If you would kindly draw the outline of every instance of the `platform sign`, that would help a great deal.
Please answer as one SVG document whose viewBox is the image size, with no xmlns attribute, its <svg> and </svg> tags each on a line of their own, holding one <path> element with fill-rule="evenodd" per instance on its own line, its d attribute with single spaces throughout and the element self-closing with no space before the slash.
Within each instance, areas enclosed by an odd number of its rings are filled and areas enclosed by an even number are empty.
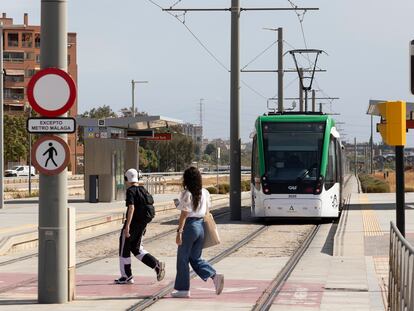
<svg viewBox="0 0 414 311">
<path fill-rule="evenodd" d="M 127 130 L 127 137 L 134 137 L 139 138 L 150 137 L 154 137 L 154 130 L 129 130 L 131 129 Z"/>
<path fill-rule="evenodd" d="M 172 134 L 170 133 L 154 133 L 154 137 L 148 137 L 144 138 L 144 140 L 153 141 L 170 141 L 172 138 Z"/>
<path fill-rule="evenodd" d="M 70 157 L 70 151 L 68 146 L 66 142 L 61 138 L 57 136 L 50 135 L 46 135 L 37 140 L 32 149 L 32 157 L 33 165 L 38 169 L 40 173 L 47 175 L 55 175 L 60 173 L 67 167 Z"/>
<path fill-rule="evenodd" d="M 49 117 L 56 117 L 64 114 L 71 108 L 75 101 L 76 97 L 76 86 L 69 74 L 62 70 L 57 68 L 46 68 L 36 73 L 31 79 L 28 84 L 27 93 L 28 100 L 33 109 L 41 115 Z"/>
<path fill-rule="evenodd" d="M 27 131 L 30 133 L 35 133 L 42 134 L 40 133 L 49 134 L 55 133 L 56 134 L 61 133 L 59 134 L 68 133 L 74 133 L 76 129 L 76 123 L 74 118 L 29 118 L 27 121 Z"/>
</svg>

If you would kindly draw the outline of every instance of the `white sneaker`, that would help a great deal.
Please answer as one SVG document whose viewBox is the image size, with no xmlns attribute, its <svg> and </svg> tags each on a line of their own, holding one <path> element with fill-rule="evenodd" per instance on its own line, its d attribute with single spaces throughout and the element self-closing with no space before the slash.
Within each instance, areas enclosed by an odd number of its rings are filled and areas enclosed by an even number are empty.
<svg viewBox="0 0 414 311">
<path fill-rule="evenodd" d="M 171 294 L 172 297 L 175 298 L 190 298 L 190 291 L 182 290 L 174 290 Z"/>
<path fill-rule="evenodd" d="M 217 296 L 218 294 L 219 296 L 222 292 L 224 287 L 224 275 L 222 274 L 217 274 L 213 277 L 213 281 L 215 288 Z"/>
<path fill-rule="evenodd" d="M 117 284 L 134 284 L 134 281 L 133 276 L 129 276 L 131 277 L 121 277 L 118 279 L 117 279 L 113 281 Z"/>
</svg>

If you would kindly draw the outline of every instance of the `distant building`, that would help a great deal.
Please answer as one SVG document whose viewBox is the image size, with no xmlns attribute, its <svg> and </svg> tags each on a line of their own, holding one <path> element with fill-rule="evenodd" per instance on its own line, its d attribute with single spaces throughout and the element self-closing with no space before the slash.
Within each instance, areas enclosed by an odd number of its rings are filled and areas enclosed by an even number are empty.
<svg viewBox="0 0 414 311">
<path fill-rule="evenodd" d="M 203 144 L 202 140 L 203 134 L 203 130 L 202 126 L 189 123 L 184 123 L 186 124 L 181 125 L 183 132 L 183 134 L 192 138 L 193 142 L 201 146 L 201 148 Z"/>
<path fill-rule="evenodd" d="M 23 23 L 20 28 L 13 24 L 13 18 L 7 17 L 6 13 L 2 13 L 0 20 L 3 24 L 4 51 L 3 55 L 4 67 L 4 110 L 5 114 L 20 114 L 27 113 L 29 105 L 27 100 L 26 89 L 28 82 L 35 73 L 40 70 L 40 26 L 29 25 L 29 18 L 27 13 L 24 14 Z M 68 33 L 68 55 L 67 59 L 68 65 L 68 71 L 77 86 L 77 40 L 76 33 Z M 69 170 L 75 166 L 75 154 L 76 150 L 75 141 L 75 133 L 68 136 L 68 144 L 71 151 L 71 157 L 69 166 Z M 77 100 L 69 111 L 69 116 L 73 117 L 77 115 Z M 13 27 L 7 27 L 13 25 Z"/>
</svg>

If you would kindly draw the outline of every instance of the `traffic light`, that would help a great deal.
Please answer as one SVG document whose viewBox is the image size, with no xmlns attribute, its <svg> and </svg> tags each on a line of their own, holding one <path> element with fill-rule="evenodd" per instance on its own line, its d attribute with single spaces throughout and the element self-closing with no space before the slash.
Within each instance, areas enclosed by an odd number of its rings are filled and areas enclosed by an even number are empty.
<svg viewBox="0 0 414 311">
<path fill-rule="evenodd" d="M 414 41 L 413 39 L 410 43 L 410 89 L 412 94 L 414 95 Z"/>
<path fill-rule="evenodd" d="M 377 128 L 381 135 L 385 143 L 392 146 L 404 146 L 406 143 L 406 101 L 397 101 L 389 102 L 391 101 L 378 104 L 378 108 L 381 116 L 381 123 L 377 124 Z"/>
</svg>

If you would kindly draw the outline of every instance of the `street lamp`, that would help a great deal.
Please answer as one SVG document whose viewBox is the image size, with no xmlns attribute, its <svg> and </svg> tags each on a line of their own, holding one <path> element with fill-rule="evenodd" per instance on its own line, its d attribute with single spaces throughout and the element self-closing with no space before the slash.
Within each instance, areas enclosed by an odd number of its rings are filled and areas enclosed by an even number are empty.
<svg viewBox="0 0 414 311">
<path fill-rule="evenodd" d="M 135 98 L 134 94 L 135 88 L 135 84 L 140 83 L 149 83 L 149 81 L 143 81 L 131 80 L 132 90 L 132 117 L 135 117 Z"/>
</svg>

